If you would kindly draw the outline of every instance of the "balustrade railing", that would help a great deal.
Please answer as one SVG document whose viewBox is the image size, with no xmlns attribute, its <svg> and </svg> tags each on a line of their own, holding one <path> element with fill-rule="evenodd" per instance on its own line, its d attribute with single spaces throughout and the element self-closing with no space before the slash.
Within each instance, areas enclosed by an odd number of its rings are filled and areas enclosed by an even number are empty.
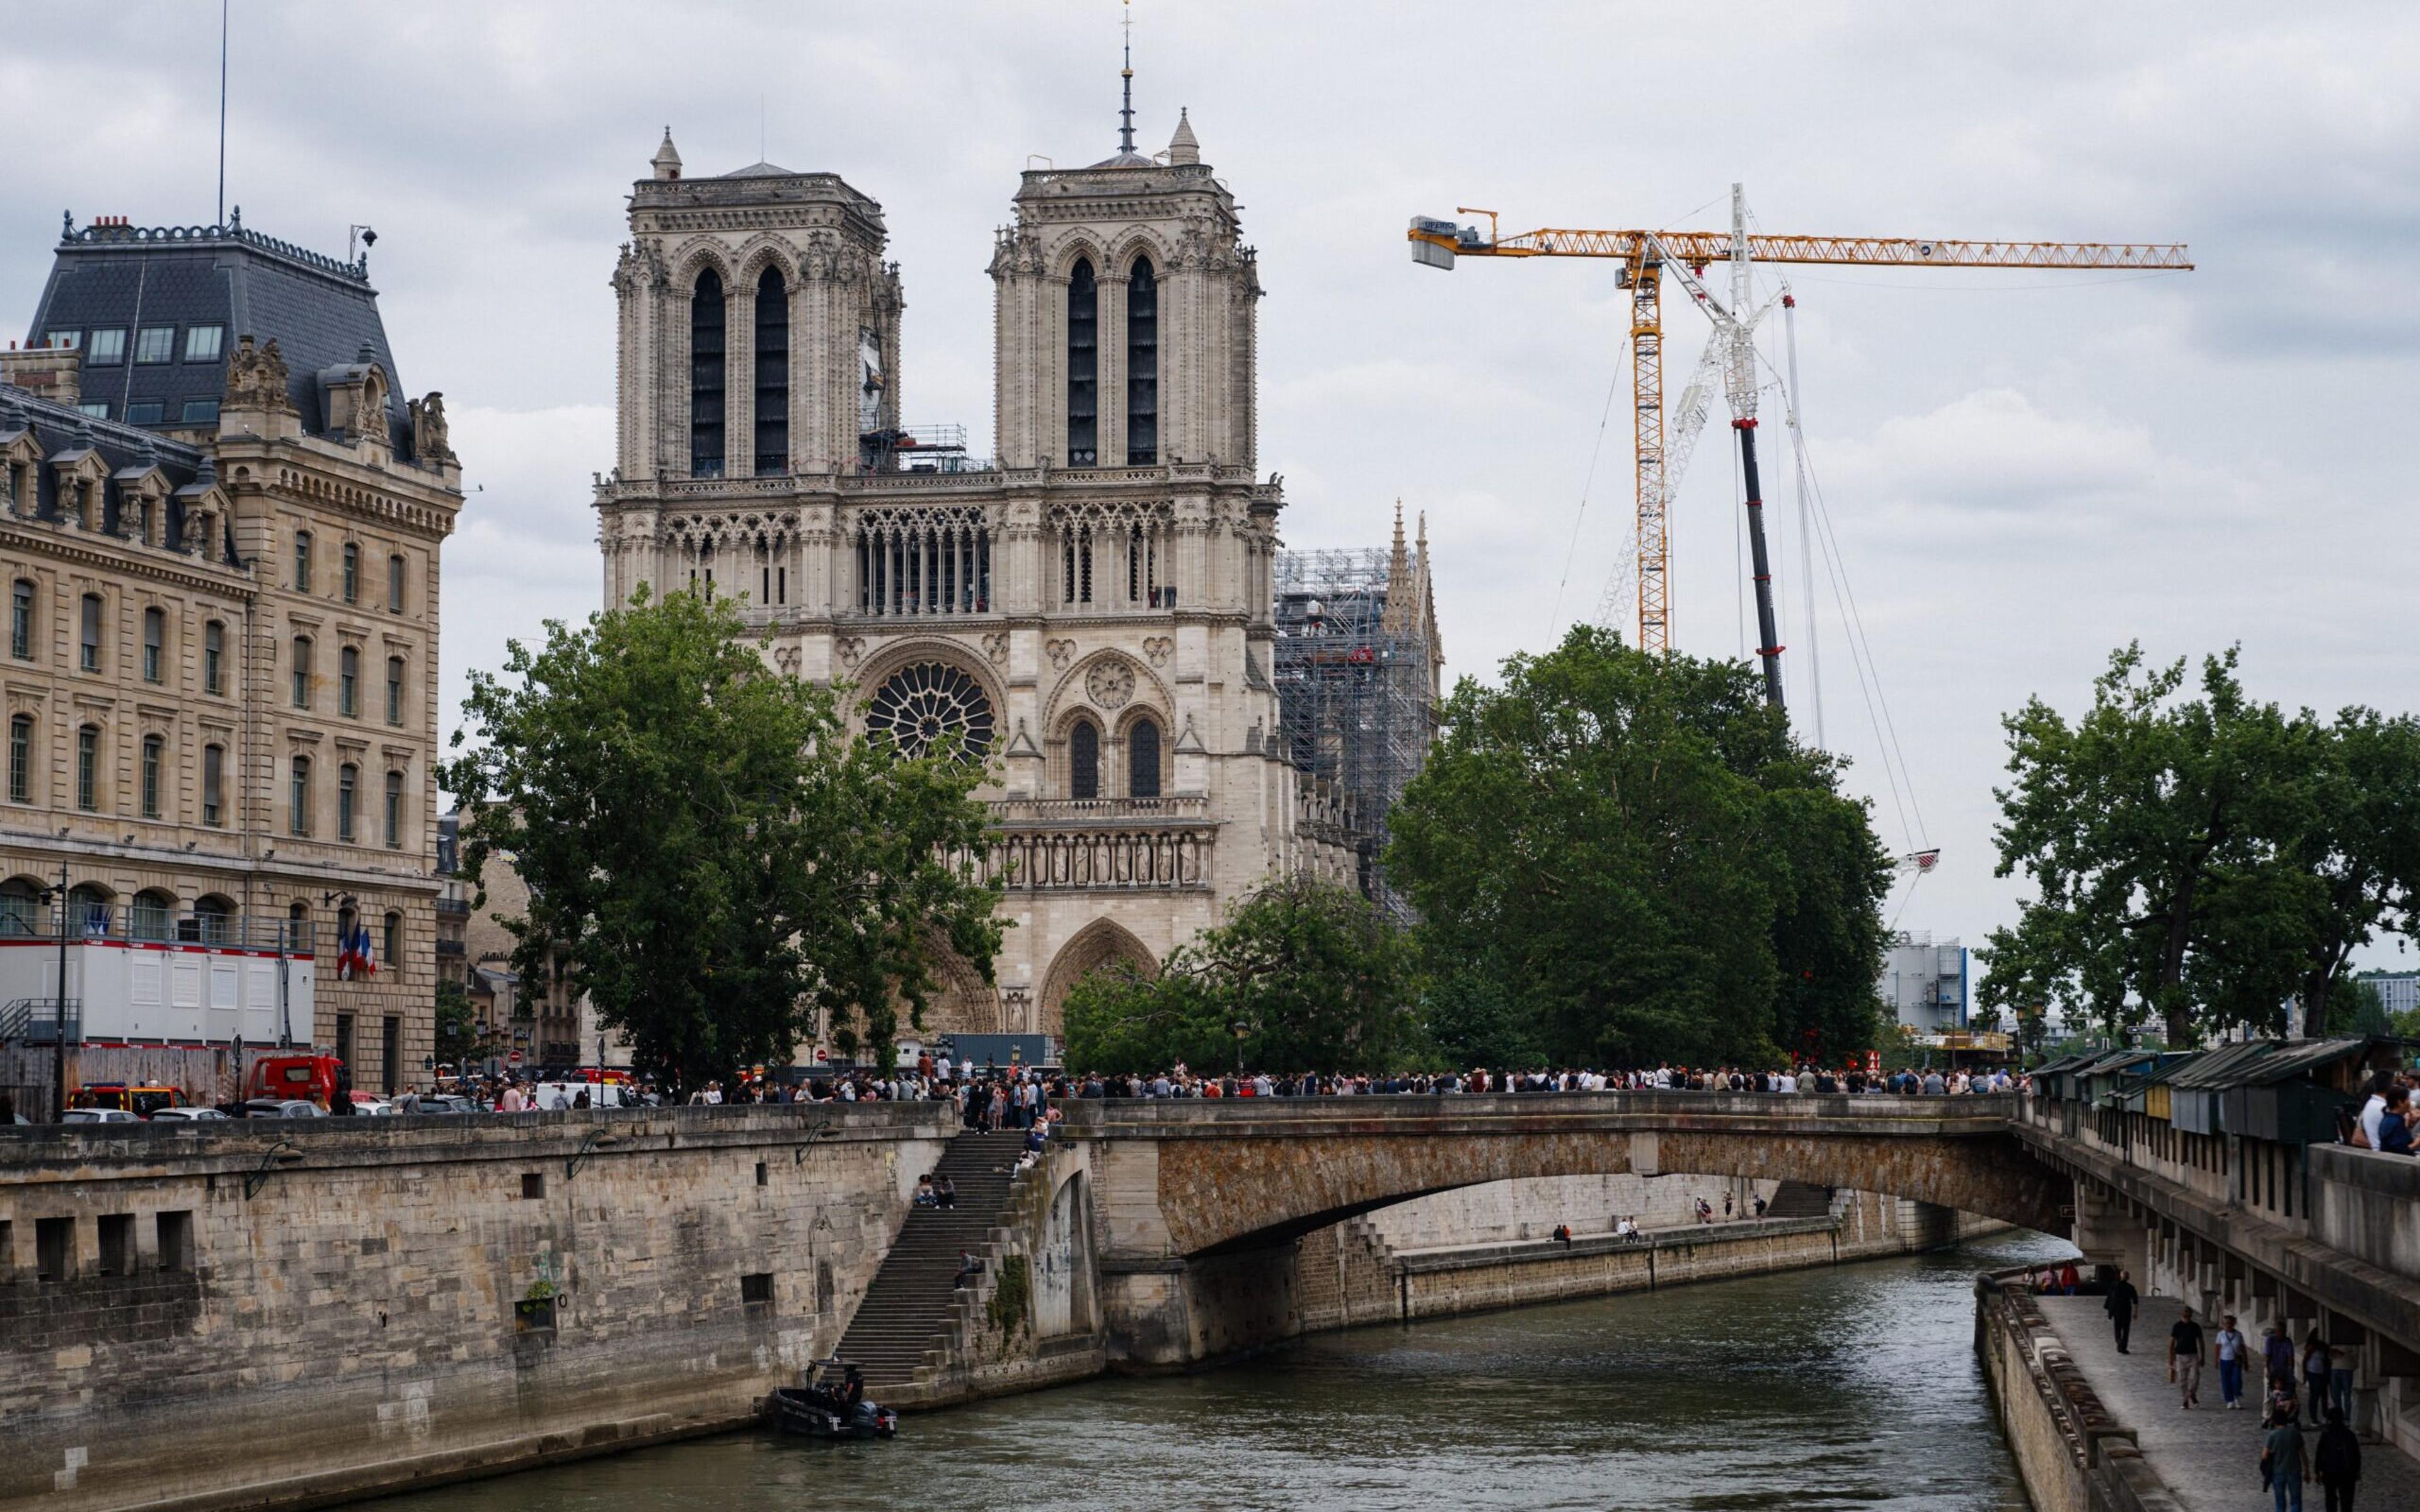
<svg viewBox="0 0 2420 1512">
<path fill-rule="evenodd" d="M 1013 829 L 996 838 L 981 863 L 968 863 L 978 881 L 1001 883 L 1013 891 L 1181 890 L 1206 887 L 1214 831 L 1206 827 Z"/>
<path fill-rule="evenodd" d="M 1207 796 L 1197 794 L 1144 797 L 1047 798 L 1019 797 L 994 801 L 990 806 L 996 822 L 1002 824 L 1035 823 L 1057 825 L 1088 823 L 1107 819 L 1122 821 L 1156 820 L 1197 823 L 1206 818 L 1209 811 Z"/>
</svg>

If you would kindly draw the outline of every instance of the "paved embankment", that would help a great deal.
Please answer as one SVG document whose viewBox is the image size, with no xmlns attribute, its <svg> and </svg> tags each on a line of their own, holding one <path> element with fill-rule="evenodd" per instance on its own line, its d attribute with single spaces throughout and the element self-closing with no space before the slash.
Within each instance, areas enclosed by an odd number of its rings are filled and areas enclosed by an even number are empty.
<svg viewBox="0 0 2420 1512">
<path fill-rule="evenodd" d="M 2236 1412 L 2224 1411 L 2213 1354 L 2206 1349 L 2200 1408 L 2183 1410 L 2178 1388 L 2167 1381 L 2165 1354 L 2170 1327 L 2179 1319 L 2182 1304 L 2173 1297 L 2147 1297 L 2133 1327 L 2128 1354 L 2119 1354 L 2100 1297 L 2037 1297 L 2035 1304 L 2115 1425 L 2130 1430 L 2145 1460 L 2174 1493 L 2184 1512 L 2250 1512 L 2273 1505 L 2270 1494 L 2260 1489 L 2258 1464 L 2261 1446 L 2260 1409 L 2263 1394 L 2257 1355 L 2247 1375 L 2244 1408 Z M 2420 1464 L 2390 1445 L 2366 1442 L 2356 1506 L 2382 1509 L 2420 1508 Z M 2305 1504 L 2316 1512 L 2325 1502 L 2316 1480 L 2305 1480 Z"/>
</svg>

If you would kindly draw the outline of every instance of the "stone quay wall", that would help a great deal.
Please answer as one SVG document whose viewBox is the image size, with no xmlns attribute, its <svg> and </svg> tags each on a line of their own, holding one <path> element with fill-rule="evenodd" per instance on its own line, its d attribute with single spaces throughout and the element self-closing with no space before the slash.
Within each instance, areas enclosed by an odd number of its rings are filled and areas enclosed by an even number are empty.
<svg viewBox="0 0 2420 1512">
<path fill-rule="evenodd" d="M 936 1165 L 951 1129 L 939 1105 L 867 1104 L 847 1110 L 742 1107 L 184 1125 L 103 1125 L 0 1129 L 0 1507 L 224 1509 L 311 1504 L 587 1454 L 744 1423 L 763 1393 L 831 1348 L 908 1210 L 916 1174 Z"/>
<path fill-rule="evenodd" d="M 2141 1455 L 2134 1431 L 2115 1423 L 2021 1283 L 2022 1272 L 2004 1276 L 1978 1277 L 1976 1344 L 2001 1423 L 2035 1512 L 2182 1512 L 2183 1504 Z"/>
<path fill-rule="evenodd" d="M 1300 1333 L 1494 1310 L 1840 1263 L 1940 1248 L 2007 1226 L 1926 1204 L 1871 1194 L 1841 1191 L 1829 1216 L 1680 1226 L 1649 1231 L 1642 1242 L 1624 1242 L 1605 1233 L 1577 1232 L 1569 1245 L 1550 1239 L 1402 1247 L 1390 1242 L 1396 1231 L 1450 1241 L 1453 1226 L 1416 1215 L 1390 1227 L 1389 1209 L 1311 1233 L 1296 1247 L 1291 1289 Z M 1545 1183 L 1508 1182 L 1499 1190 L 1474 1188 L 1465 1199 L 1502 1212 L 1536 1214 L 1510 1220 L 1512 1227 L 1551 1231 L 1559 1192 L 1527 1190 Z M 1698 1178 L 1621 1179 L 1683 1184 Z"/>
</svg>

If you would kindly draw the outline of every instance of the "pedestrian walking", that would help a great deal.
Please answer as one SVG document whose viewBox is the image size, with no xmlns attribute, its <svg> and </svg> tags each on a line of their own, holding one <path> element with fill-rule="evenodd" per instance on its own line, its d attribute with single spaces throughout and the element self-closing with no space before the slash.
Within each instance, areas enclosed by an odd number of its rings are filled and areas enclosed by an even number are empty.
<svg viewBox="0 0 2420 1512">
<path fill-rule="evenodd" d="M 2304 1398 L 2309 1417 L 2315 1426 L 2319 1420 L 2328 1396 L 2332 1368 L 2330 1350 L 2318 1329 L 2314 1328 L 2308 1335 L 2303 1358 L 2304 1384 Z"/>
<path fill-rule="evenodd" d="M 2223 1315 L 2221 1328 L 2213 1341 L 2224 1407 L 2229 1411 L 2240 1410 L 2244 1378 L 2244 1357 L 2247 1351 L 2247 1342 L 2237 1328 L 2237 1318 L 2233 1315 Z"/>
<path fill-rule="evenodd" d="M 2354 1361 L 2352 1350 L 2343 1343 L 2331 1343 L 2330 1350 L 2329 1402 L 2332 1408 L 2350 1421 L 2351 1415 Z"/>
<path fill-rule="evenodd" d="M 2180 1387 L 2181 1409 L 2189 1410 L 2197 1404 L 2197 1394 L 2203 1361 L 2204 1332 L 2190 1306 L 2183 1308 L 2179 1321 L 2172 1326 L 2167 1353 L 2168 1380 Z"/>
<path fill-rule="evenodd" d="M 2273 1495 L 2274 1512 L 2303 1512 L 2303 1484 L 2306 1459 L 2302 1432 L 2290 1418 L 2267 1430 L 2261 1461 L 2265 1481 Z"/>
<path fill-rule="evenodd" d="M 2262 1354 L 2267 1391 L 2272 1396 L 2281 1393 L 2290 1397 L 2294 1391 L 2294 1352 L 2282 1322 L 2273 1321 L 2265 1331 Z"/>
<path fill-rule="evenodd" d="M 2131 1273 L 2121 1269 L 2116 1281 L 2112 1284 L 2104 1301 L 2104 1312 L 2112 1320 L 2117 1351 L 2128 1354 L 2132 1322 L 2139 1301 L 2139 1293 L 2131 1281 Z"/>
<path fill-rule="evenodd" d="M 2320 1432 L 2311 1457 L 2311 1470 L 2323 1488 L 2326 1512 L 2353 1512 L 2355 1488 L 2361 1474 L 2361 1445 L 2357 1435 L 2347 1423 L 2345 1413 L 2332 1405 L 2326 1412 L 2327 1423 Z"/>
</svg>

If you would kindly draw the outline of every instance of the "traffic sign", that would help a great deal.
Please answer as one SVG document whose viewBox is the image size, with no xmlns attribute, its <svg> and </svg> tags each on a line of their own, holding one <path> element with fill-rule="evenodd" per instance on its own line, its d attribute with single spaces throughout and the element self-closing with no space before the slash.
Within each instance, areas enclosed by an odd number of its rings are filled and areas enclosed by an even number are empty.
<svg viewBox="0 0 2420 1512">
<path fill-rule="evenodd" d="M 518 1067 L 522 1063 L 523 1057 L 520 1050 L 515 1049 L 507 1055 L 507 1065 Z"/>
</svg>

